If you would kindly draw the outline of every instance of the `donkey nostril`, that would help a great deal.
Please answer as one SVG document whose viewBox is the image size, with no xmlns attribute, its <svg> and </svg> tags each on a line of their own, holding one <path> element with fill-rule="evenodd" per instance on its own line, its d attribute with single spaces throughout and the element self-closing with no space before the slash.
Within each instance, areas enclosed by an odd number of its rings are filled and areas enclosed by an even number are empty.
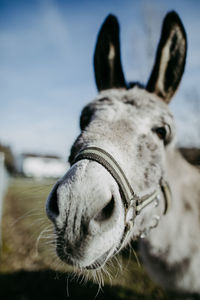
<svg viewBox="0 0 200 300">
<path fill-rule="evenodd" d="M 48 197 L 47 202 L 47 213 L 50 219 L 53 219 L 59 215 L 58 201 L 57 197 L 57 194 L 58 182 L 53 188 Z"/>
<path fill-rule="evenodd" d="M 100 212 L 101 213 L 98 213 L 94 219 L 95 221 L 100 222 L 104 221 L 110 218 L 113 212 L 114 208 L 114 197 L 112 196 L 111 200 L 109 202 Z"/>
</svg>

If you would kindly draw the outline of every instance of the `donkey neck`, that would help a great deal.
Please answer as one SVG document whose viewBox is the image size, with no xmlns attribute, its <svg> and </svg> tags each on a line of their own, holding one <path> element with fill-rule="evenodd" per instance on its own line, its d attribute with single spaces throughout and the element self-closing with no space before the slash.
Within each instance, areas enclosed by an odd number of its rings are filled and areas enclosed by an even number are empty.
<svg viewBox="0 0 200 300">
<path fill-rule="evenodd" d="M 200 173 L 198 169 L 190 164 L 185 160 L 177 149 L 170 149 L 167 153 L 167 173 L 170 184 L 172 190 L 172 194 L 174 199 L 173 202 L 174 208 L 182 207 L 184 212 L 189 212 L 192 207 L 194 203 L 198 204 L 200 199 L 199 200 L 200 194 Z M 173 213 L 173 208 L 172 211 Z"/>
<path fill-rule="evenodd" d="M 148 240 L 150 242 L 152 250 L 155 254 L 162 252 L 166 257 L 169 263 L 175 263 L 191 255 L 191 248 L 196 244 L 196 240 L 195 236 L 200 236 L 200 184 L 199 186 L 200 178 L 200 173 L 198 169 L 187 162 L 177 150 L 170 149 L 167 153 L 167 174 L 172 193 L 172 206 L 170 211 L 162 219 L 158 227 L 150 233 Z M 194 234 L 194 239 L 190 237 Z M 200 245 L 199 240 L 198 243 Z"/>
</svg>

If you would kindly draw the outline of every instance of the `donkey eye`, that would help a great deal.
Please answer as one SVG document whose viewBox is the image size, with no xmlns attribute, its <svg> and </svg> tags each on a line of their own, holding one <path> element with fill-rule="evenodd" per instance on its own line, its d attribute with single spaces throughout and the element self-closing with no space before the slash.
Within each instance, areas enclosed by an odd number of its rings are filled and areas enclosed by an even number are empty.
<svg viewBox="0 0 200 300">
<path fill-rule="evenodd" d="M 166 128 L 164 127 L 160 127 L 156 129 L 156 132 L 159 138 L 163 140 L 165 140 L 167 132 L 166 133 Z"/>
<path fill-rule="evenodd" d="M 91 105 L 87 105 L 89 106 L 86 106 L 83 110 L 81 114 L 80 121 L 80 127 L 82 131 L 88 126 L 92 118 L 92 116 L 94 112 L 94 107 Z"/>
<path fill-rule="evenodd" d="M 171 135 L 171 130 L 169 126 L 170 125 L 165 124 L 165 125 L 161 127 L 157 127 L 153 129 L 153 130 L 161 140 L 163 140 L 165 145 L 169 143 Z"/>
</svg>

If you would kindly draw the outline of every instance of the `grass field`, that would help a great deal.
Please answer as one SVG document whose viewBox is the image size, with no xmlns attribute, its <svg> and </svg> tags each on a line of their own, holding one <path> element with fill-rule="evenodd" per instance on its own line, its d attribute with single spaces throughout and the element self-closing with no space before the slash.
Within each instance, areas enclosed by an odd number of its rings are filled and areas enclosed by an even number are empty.
<svg viewBox="0 0 200 300">
<path fill-rule="evenodd" d="M 105 286 L 98 292 L 98 285 L 90 281 L 86 283 L 81 282 L 81 278 L 77 281 L 72 272 L 72 268 L 62 264 L 55 255 L 54 246 L 52 242 L 53 231 L 52 226 L 45 214 L 45 201 L 48 194 L 52 187 L 53 182 L 48 181 L 34 181 L 31 179 L 17 178 L 12 180 L 4 202 L 3 227 L 3 245 L 0 256 L 0 299 L 4 300 L 11 299 L 27 300 L 46 299 L 129 299 L 177 299 L 175 295 L 168 294 L 158 287 L 150 280 L 143 267 L 137 264 L 133 251 L 127 250 L 118 258 L 122 265 L 122 271 L 114 259 L 110 272 L 112 275 L 112 284 L 109 278 L 105 277 Z"/>
</svg>

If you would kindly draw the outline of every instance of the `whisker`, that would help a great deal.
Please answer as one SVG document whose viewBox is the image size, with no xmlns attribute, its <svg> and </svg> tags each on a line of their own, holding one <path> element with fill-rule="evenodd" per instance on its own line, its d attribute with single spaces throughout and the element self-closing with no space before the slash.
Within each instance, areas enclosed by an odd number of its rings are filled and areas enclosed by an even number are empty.
<svg viewBox="0 0 200 300">
<path fill-rule="evenodd" d="M 33 213 L 36 212 L 38 212 L 38 209 L 33 209 L 27 212 L 23 215 L 18 218 L 12 223 L 9 225 L 12 227 L 14 227 L 18 222 L 27 217 L 33 216 L 37 216 L 38 215 Z"/>
<path fill-rule="evenodd" d="M 133 252 L 137 265 L 137 266 L 141 268 L 141 264 L 138 256 L 134 248 L 133 247 L 132 245 L 131 247 L 131 242 L 129 245 L 131 249 Z"/>
<path fill-rule="evenodd" d="M 41 231 L 36 241 L 36 252 L 38 256 L 38 250 L 40 239 L 42 238 L 43 234 L 49 231 L 51 229 L 49 228 L 53 226 L 50 225 L 48 226 Z"/>
</svg>

